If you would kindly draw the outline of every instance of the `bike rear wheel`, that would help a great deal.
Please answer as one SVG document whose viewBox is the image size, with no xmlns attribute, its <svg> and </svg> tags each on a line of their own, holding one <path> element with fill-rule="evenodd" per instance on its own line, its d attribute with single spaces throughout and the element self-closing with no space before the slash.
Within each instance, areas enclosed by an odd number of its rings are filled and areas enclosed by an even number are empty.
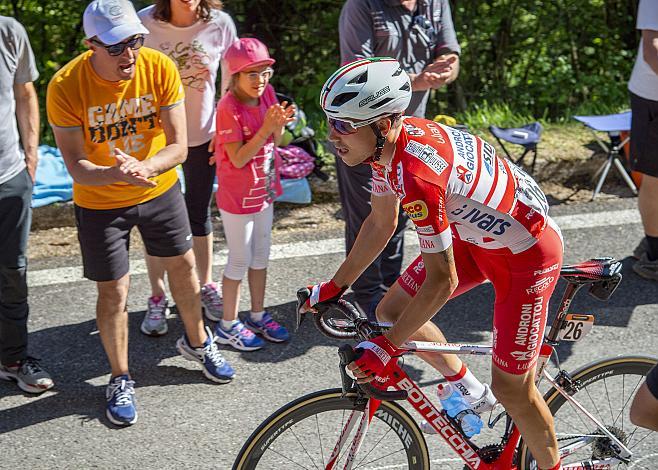
<svg viewBox="0 0 658 470">
<path fill-rule="evenodd" d="M 362 413 L 364 408 L 363 402 L 358 401 L 356 393 L 348 393 L 343 398 L 341 389 L 329 389 L 304 396 L 286 405 L 272 415 L 257 428 L 247 440 L 235 461 L 233 469 L 238 470 L 295 468 L 302 469 L 324 469 L 352 410 Z M 419 427 L 407 412 L 397 404 L 383 401 L 374 416 L 362 446 L 354 462 L 353 469 L 407 468 L 414 470 L 429 470 L 429 454 L 426 442 Z M 353 438 L 359 426 L 355 426 L 342 448 L 334 468 L 343 468 Z"/>
<path fill-rule="evenodd" d="M 617 468 L 655 469 L 658 461 L 658 433 L 638 427 L 631 423 L 629 413 L 633 397 L 643 382 L 647 373 L 656 363 L 656 359 L 642 356 L 625 356 L 594 362 L 571 373 L 571 378 L 579 383 L 580 387 L 577 391 L 570 393 L 582 406 L 596 418 L 634 454 L 629 464 L 618 464 Z M 592 422 L 553 387 L 543 396 L 554 418 L 556 432 L 560 449 L 588 442 L 575 452 L 563 459 L 563 464 L 610 457 L 613 451 L 609 447 L 610 439 L 600 434 Z M 537 466 L 526 446 L 521 441 L 520 448 L 520 470 L 536 470 Z"/>
</svg>

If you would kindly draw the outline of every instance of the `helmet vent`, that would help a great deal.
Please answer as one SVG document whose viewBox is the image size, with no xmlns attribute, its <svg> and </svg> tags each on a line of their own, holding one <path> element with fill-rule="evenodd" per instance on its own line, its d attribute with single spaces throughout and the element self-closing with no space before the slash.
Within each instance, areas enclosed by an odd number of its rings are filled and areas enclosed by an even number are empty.
<svg viewBox="0 0 658 470">
<path fill-rule="evenodd" d="M 360 94 L 357 92 L 347 92 L 336 96 L 333 100 L 331 105 L 334 106 L 341 106 L 353 99 Z"/>
<path fill-rule="evenodd" d="M 408 91 L 410 90 L 410 86 L 409 82 L 406 82 L 401 88 L 400 86 L 400 90 L 404 91 Z"/>
<path fill-rule="evenodd" d="M 395 98 L 388 97 L 374 104 L 369 108 L 373 109 L 377 109 L 393 100 Z"/>
<path fill-rule="evenodd" d="M 366 69 L 363 73 L 354 78 L 347 83 L 350 84 L 357 84 L 366 83 L 368 78 L 368 73 Z"/>
<path fill-rule="evenodd" d="M 399 76 L 402 72 L 402 68 L 400 67 L 393 73 L 392 77 L 396 77 Z"/>
</svg>

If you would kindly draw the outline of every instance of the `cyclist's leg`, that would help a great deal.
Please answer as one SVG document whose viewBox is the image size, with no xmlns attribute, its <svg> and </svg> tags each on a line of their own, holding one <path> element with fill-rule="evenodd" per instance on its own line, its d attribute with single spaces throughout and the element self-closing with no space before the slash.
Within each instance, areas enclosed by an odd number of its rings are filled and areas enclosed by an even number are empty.
<svg viewBox="0 0 658 470">
<path fill-rule="evenodd" d="M 478 262 L 494 287 L 496 295 L 493 330 L 494 340 L 492 379 L 492 391 L 514 421 L 541 469 L 553 468 L 559 460 L 552 416 L 546 404 L 534 383 L 534 372 L 546 322 L 549 299 L 557 283 L 562 257 L 562 244 L 559 234 L 549 226 L 536 245 L 524 252 L 514 255 L 489 255 L 483 252 L 478 258 Z"/>
<path fill-rule="evenodd" d="M 648 374 L 645 382 L 638 391 L 632 403 L 630 414 L 631 420 L 635 425 L 654 430 L 658 432 L 658 366 L 654 366 Z"/>
<path fill-rule="evenodd" d="M 395 323 L 425 280 L 425 271 L 422 256 L 418 256 L 410 265 L 386 294 L 378 306 L 376 313 L 378 320 Z M 458 296 L 482 283 L 485 278 L 478 270 L 477 266 L 470 253 L 468 244 L 456 238 L 453 243 L 453 253 L 455 258 L 459 284 L 451 298 Z M 443 354 L 417 353 L 420 357 L 434 367 L 444 376 L 455 376 L 462 371 L 463 363 L 459 356 L 451 354 Z M 429 321 L 414 334 L 410 339 L 418 341 L 447 342 L 445 337 L 437 325 Z"/>
</svg>

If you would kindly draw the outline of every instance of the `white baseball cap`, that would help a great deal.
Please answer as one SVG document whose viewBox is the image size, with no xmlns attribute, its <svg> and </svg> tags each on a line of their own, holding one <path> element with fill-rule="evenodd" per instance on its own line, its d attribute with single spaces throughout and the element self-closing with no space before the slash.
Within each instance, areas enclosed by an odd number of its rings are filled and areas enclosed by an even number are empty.
<svg viewBox="0 0 658 470">
<path fill-rule="evenodd" d="M 105 44 L 110 45 L 116 44 L 128 38 L 137 34 L 148 34 L 149 32 L 143 25 L 138 16 L 132 3 L 128 0 L 93 0 L 85 9 L 83 17 L 83 25 L 86 39 L 96 36 L 99 40 Z"/>
</svg>

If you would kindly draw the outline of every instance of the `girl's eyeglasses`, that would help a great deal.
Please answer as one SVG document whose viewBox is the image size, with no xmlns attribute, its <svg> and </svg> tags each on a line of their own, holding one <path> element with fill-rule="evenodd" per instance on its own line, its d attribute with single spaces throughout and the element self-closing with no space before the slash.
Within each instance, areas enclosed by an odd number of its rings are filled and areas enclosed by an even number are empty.
<svg viewBox="0 0 658 470">
<path fill-rule="evenodd" d="M 273 75 L 274 71 L 272 68 L 268 67 L 268 68 L 260 72 L 246 72 L 247 77 L 252 81 L 257 81 L 261 79 L 261 78 L 266 81 L 270 79 Z"/>
<path fill-rule="evenodd" d="M 94 39 L 90 39 L 90 41 L 95 43 L 100 46 L 106 49 L 106 50 L 110 56 L 120 56 L 125 50 L 127 46 L 133 50 L 140 49 L 144 43 L 144 36 L 139 35 L 131 38 L 125 41 L 116 44 L 110 45 L 106 45 L 99 41 Z"/>
</svg>

